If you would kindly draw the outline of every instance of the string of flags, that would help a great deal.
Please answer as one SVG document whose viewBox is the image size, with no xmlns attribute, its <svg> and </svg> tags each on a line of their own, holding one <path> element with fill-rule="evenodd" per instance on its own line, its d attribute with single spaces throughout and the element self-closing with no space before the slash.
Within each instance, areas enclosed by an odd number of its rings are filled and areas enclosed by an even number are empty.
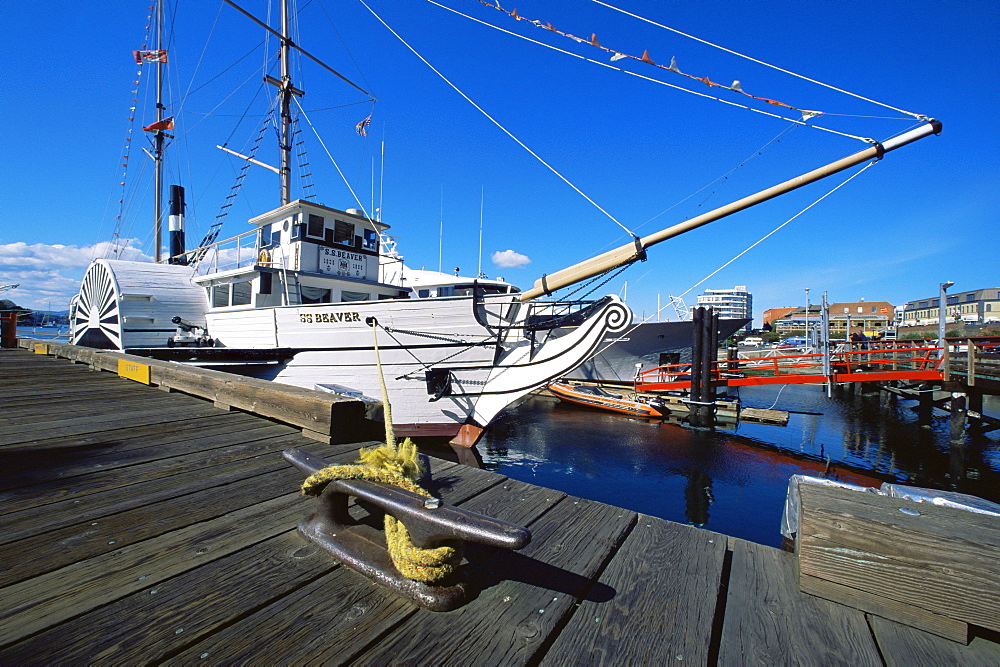
<svg viewBox="0 0 1000 667">
<path fill-rule="evenodd" d="M 535 26 L 567 38 L 579 43 L 585 43 L 612 54 L 610 60 L 614 62 L 628 58 L 698 81 L 710 87 L 716 87 L 728 90 L 765 103 L 790 109 L 801 113 L 803 122 L 827 112 L 812 110 L 802 109 L 780 101 L 751 94 L 744 90 L 740 81 L 736 80 L 730 85 L 721 84 L 711 80 L 707 77 L 701 77 L 681 71 L 678 66 L 676 58 L 671 56 L 670 65 L 664 65 L 654 61 L 648 51 L 644 49 L 641 57 L 618 51 L 604 46 L 599 43 L 596 33 L 592 33 L 590 39 L 582 38 L 556 29 L 551 23 L 527 18 L 519 14 L 516 9 L 509 11 L 502 8 L 499 3 L 494 4 L 486 0 L 478 0 L 483 5 L 497 10 L 519 21 L 525 21 Z"/>
<path fill-rule="evenodd" d="M 141 65 L 146 62 L 158 62 L 167 63 L 167 50 L 151 50 L 147 49 L 153 17 L 154 7 L 149 7 L 146 21 L 144 42 L 140 49 L 132 52 L 137 68 L 133 82 L 131 104 L 129 108 L 129 115 L 125 118 L 129 121 L 121 163 L 123 170 L 119 186 L 121 190 L 118 211 L 115 217 L 116 222 L 113 234 L 114 243 L 112 252 L 118 254 L 122 250 L 117 246 L 120 239 L 127 178 L 127 171 L 131 149 L 136 107 L 138 101 L 139 87 L 143 70 Z"/>
</svg>

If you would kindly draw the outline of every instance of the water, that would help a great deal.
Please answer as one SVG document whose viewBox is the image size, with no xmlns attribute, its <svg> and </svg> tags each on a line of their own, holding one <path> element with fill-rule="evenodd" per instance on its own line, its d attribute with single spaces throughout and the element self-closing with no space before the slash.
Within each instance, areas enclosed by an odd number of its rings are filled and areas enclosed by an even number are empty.
<svg viewBox="0 0 1000 667">
<path fill-rule="evenodd" d="M 967 436 L 963 451 L 949 449 L 949 419 L 937 410 L 933 426 L 918 426 L 913 401 L 902 401 L 876 393 L 855 395 L 845 391 L 828 400 L 823 387 L 804 385 L 741 388 L 743 407 L 771 407 L 792 412 L 787 427 L 746 423 L 706 432 L 668 423 L 648 422 L 572 406 L 545 397 L 532 398 L 501 416 L 479 444 L 484 467 L 516 479 L 681 523 L 687 523 L 770 546 L 780 546 L 780 520 L 790 474 L 823 475 L 872 487 L 888 481 L 940 489 L 956 490 L 1000 502 L 1000 431 Z M 1000 403 L 987 397 L 986 414 L 998 416 Z"/>
</svg>

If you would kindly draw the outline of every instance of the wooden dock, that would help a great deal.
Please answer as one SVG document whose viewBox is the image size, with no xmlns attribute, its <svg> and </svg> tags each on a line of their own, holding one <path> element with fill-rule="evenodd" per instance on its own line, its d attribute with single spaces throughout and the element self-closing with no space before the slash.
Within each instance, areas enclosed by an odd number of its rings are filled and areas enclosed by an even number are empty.
<svg viewBox="0 0 1000 667">
<path fill-rule="evenodd" d="M 419 609 L 342 566 L 301 538 L 294 529 L 316 501 L 298 496 L 302 475 L 283 460 L 280 451 L 297 446 L 336 462 L 352 462 L 361 443 L 331 445 L 303 436 L 302 429 L 180 393 L 169 393 L 65 360 L 17 349 L 0 349 L 0 600 L 0 664 L 173 663 L 545 664 L 999 664 L 997 637 L 975 636 L 967 646 L 800 592 L 793 554 L 508 479 L 496 474 L 433 459 L 433 491 L 450 503 L 529 527 L 534 539 L 520 553 L 467 548 L 468 570 L 481 593 L 465 607 L 442 614 Z"/>
</svg>

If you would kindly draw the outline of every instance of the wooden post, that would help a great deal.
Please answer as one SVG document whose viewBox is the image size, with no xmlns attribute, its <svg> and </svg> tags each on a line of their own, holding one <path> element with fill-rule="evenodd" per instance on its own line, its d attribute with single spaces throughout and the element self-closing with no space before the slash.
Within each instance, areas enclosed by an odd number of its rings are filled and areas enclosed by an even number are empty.
<svg viewBox="0 0 1000 667">
<path fill-rule="evenodd" d="M 704 308 L 696 307 L 692 313 L 692 337 L 691 384 L 689 395 L 690 423 L 695 426 L 701 426 L 700 419 L 701 415 L 698 403 L 700 399 L 702 383 L 701 362 L 703 339 L 702 335 Z"/>
<path fill-rule="evenodd" d="M 16 313 L 12 312 L 0 315 L 0 347 L 7 348 L 13 348 L 17 346 L 16 333 Z"/>
<path fill-rule="evenodd" d="M 966 386 L 975 386 L 976 382 L 975 374 L 976 370 L 976 347 L 974 342 L 972 339 L 968 339 L 967 350 L 967 369 Z"/>
<path fill-rule="evenodd" d="M 929 427 L 931 423 L 933 403 L 933 390 L 918 390 L 918 423 L 920 426 Z"/>
<path fill-rule="evenodd" d="M 716 395 L 715 370 L 717 366 L 718 351 L 719 315 L 713 308 L 709 308 L 705 317 L 705 335 L 706 341 L 703 354 L 704 361 L 702 402 L 708 404 L 703 406 L 704 412 L 704 421 L 703 426 L 714 428 L 715 422 L 715 403 Z"/>
<path fill-rule="evenodd" d="M 966 394 L 959 392 L 954 392 L 952 395 L 950 409 L 950 442 L 952 447 L 960 446 L 964 446 L 965 434 L 965 430 L 967 419 Z"/>
</svg>

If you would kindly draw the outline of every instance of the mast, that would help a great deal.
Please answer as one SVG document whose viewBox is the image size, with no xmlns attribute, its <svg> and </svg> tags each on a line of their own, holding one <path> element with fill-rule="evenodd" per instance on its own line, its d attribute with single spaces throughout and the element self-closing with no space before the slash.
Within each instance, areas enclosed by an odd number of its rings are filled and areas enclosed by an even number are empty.
<svg viewBox="0 0 1000 667">
<path fill-rule="evenodd" d="M 373 96 L 292 41 L 290 33 L 288 0 L 281 0 L 281 30 L 278 32 L 240 6 L 233 0 L 222 0 L 226 3 L 270 33 L 279 38 L 281 42 L 279 57 L 281 63 L 280 80 L 266 74 L 263 80 L 279 88 L 279 104 L 281 120 L 279 149 L 281 156 L 280 167 L 278 171 L 280 179 L 280 192 L 281 206 L 291 202 L 291 153 L 292 149 L 291 124 L 291 99 L 293 95 L 300 97 L 306 94 L 302 90 L 295 88 L 291 81 L 290 52 L 294 47 L 301 55 L 308 58 L 375 101 Z M 223 149 L 237 156 L 255 163 L 260 163 L 227 149 Z"/>
<path fill-rule="evenodd" d="M 162 102 L 163 76 L 163 69 L 164 63 L 158 59 L 156 63 L 156 124 L 157 130 L 154 135 L 154 148 L 153 152 L 154 166 L 154 214 L 155 262 L 160 264 L 162 252 L 162 225 L 163 155 L 164 133 L 162 126 L 164 106 Z M 156 4 L 156 51 L 162 50 L 163 14 L 162 0 Z"/>
<path fill-rule="evenodd" d="M 537 280 L 532 288 L 520 294 L 519 298 L 523 302 L 551 293 L 557 289 L 578 283 L 616 268 L 645 258 L 645 249 L 656 244 L 809 184 L 869 160 L 880 159 L 886 153 L 930 135 L 940 133 L 942 125 L 939 121 L 930 119 L 923 125 L 881 144 L 876 144 L 864 150 L 714 210 L 645 237 L 637 237 L 630 243 Z"/>
<path fill-rule="evenodd" d="M 289 56 L 290 56 L 290 45 L 288 0 L 283 0 L 281 6 L 281 45 L 280 50 L 281 72 L 280 99 L 281 131 L 280 161 L 281 205 L 289 204 L 291 200 L 291 117 L 290 106 L 292 91 Z"/>
</svg>

